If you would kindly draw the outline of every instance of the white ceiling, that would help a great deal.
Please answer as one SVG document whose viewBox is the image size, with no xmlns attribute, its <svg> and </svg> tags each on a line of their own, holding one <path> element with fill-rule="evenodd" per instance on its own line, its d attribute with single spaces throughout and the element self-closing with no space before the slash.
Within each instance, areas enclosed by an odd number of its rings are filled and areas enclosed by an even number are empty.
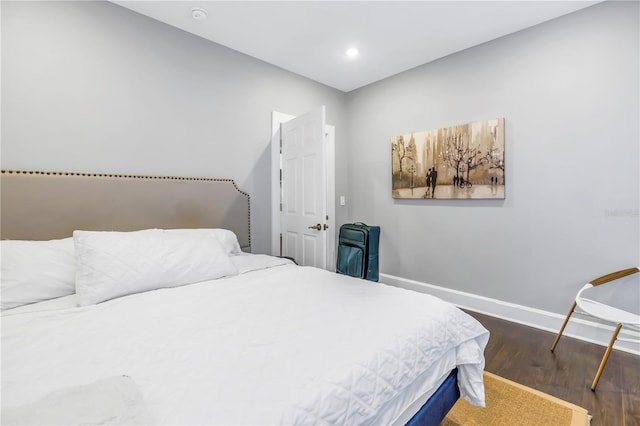
<svg viewBox="0 0 640 426">
<path fill-rule="evenodd" d="M 192 1 L 188 0 L 162 1 L 147 0 L 141 1 L 113 0 L 117 4 L 282 68 L 346 92 L 350 91 L 406 70 L 454 53 L 595 4 L 600 1 L 289 1 Z M 208 13 L 206 20 L 193 20 L 191 12 L 192 7 L 204 8 Z M 344 53 L 348 47 L 357 47 L 361 53 L 355 58 L 350 58 Z"/>
</svg>

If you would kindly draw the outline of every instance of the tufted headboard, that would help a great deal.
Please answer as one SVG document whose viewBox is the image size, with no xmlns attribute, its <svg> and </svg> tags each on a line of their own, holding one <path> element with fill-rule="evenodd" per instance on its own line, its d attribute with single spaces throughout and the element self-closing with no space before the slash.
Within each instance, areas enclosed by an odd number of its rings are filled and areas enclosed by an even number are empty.
<svg viewBox="0 0 640 426">
<path fill-rule="evenodd" d="M 71 237 L 73 230 L 103 230 L 128 231 L 152 228 L 174 229 L 179 228 L 226 228 L 235 232 L 243 251 L 250 251 L 250 202 L 248 194 L 238 189 L 233 180 L 225 179 L 144 176 L 77 173 L 1 170 L 0 236 L 3 239 L 43 240 Z"/>
</svg>

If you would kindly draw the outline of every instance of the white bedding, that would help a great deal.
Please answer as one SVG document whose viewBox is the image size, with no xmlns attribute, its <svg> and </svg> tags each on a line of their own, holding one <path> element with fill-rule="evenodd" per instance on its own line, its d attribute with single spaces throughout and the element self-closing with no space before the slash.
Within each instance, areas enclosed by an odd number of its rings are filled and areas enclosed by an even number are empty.
<svg viewBox="0 0 640 426">
<path fill-rule="evenodd" d="M 74 424 L 91 425 L 150 425 L 151 419 L 147 412 L 138 387 L 132 379 L 126 376 L 114 376 L 85 385 L 68 387 L 54 392 L 33 403 L 2 411 L 2 425 L 70 425 Z"/>
<path fill-rule="evenodd" d="M 241 275 L 184 286 L 130 295 L 95 305 L 47 310 L 29 309 L 33 312 L 6 312 L 2 318 L 2 408 L 16 410 L 73 387 L 89 385 L 111 377 L 129 376 L 139 389 L 144 409 L 155 424 L 392 424 L 419 396 L 433 388 L 457 364 L 462 397 L 477 405 L 484 405 L 484 390 L 482 385 L 483 353 L 489 334 L 477 321 L 452 305 L 430 296 L 312 268 L 295 266 L 285 259 L 247 255 L 231 258 Z"/>
</svg>

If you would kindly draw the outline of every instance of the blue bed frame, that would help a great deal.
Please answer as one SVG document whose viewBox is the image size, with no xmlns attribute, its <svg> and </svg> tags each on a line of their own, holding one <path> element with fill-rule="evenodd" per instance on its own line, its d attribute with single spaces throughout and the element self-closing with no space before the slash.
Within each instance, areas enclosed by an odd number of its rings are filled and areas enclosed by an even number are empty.
<svg viewBox="0 0 640 426">
<path fill-rule="evenodd" d="M 425 403 L 415 415 L 407 422 L 406 426 L 438 426 L 459 398 L 460 394 L 457 381 L 457 369 L 454 369 L 436 391 Z"/>
</svg>

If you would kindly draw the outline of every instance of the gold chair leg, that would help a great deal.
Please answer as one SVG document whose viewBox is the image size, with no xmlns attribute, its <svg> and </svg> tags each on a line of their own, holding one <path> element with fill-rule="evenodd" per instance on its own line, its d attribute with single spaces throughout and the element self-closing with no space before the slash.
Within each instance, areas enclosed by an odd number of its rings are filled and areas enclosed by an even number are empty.
<svg viewBox="0 0 640 426">
<path fill-rule="evenodd" d="M 564 330 L 569 320 L 577 305 L 575 301 L 574 302 L 571 308 L 571 309 L 567 315 L 565 320 L 555 339 L 555 340 L 551 348 L 552 353 L 555 349 Z"/>
<path fill-rule="evenodd" d="M 594 380 L 590 389 L 594 392 L 597 385 L 601 375 L 607 362 L 613 347 L 613 346 L 622 327 L 622 323 L 618 323 L 616 328 L 608 347 L 607 348 L 600 365 L 597 372 Z"/>
</svg>

